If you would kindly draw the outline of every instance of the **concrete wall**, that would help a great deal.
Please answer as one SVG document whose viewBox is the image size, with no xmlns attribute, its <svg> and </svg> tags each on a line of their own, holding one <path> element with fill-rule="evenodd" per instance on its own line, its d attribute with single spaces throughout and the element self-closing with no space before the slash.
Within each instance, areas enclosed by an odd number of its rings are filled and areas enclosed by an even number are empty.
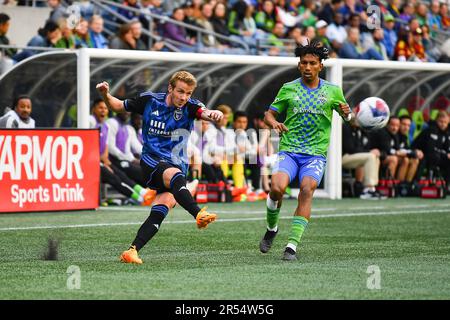
<svg viewBox="0 0 450 320">
<path fill-rule="evenodd" d="M 10 23 L 10 27 L 7 36 L 11 44 L 19 46 L 25 46 L 32 37 L 37 34 L 37 30 L 45 25 L 45 22 L 49 17 L 51 9 L 46 7 L 32 7 L 16 6 L 0 5 L 0 12 L 8 14 L 11 18 Z"/>
</svg>

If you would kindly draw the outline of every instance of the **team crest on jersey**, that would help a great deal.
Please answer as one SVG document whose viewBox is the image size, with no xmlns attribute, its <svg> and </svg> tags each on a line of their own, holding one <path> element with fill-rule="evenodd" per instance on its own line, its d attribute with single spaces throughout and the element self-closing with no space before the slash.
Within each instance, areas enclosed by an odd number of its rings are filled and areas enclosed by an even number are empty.
<svg viewBox="0 0 450 320">
<path fill-rule="evenodd" d="M 321 94 L 318 96 L 318 100 L 320 104 L 325 104 L 327 101 L 327 99 L 325 95 Z"/>
<path fill-rule="evenodd" d="M 173 116 L 176 121 L 180 120 L 182 118 L 183 114 L 183 112 L 181 108 L 176 108 Z"/>
</svg>

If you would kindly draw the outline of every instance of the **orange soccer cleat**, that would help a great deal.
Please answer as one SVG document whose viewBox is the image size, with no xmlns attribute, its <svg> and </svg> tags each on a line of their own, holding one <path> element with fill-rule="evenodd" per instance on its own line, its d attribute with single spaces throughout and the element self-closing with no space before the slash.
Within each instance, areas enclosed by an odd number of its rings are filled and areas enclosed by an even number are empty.
<svg viewBox="0 0 450 320">
<path fill-rule="evenodd" d="M 126 263 L 142 264 L 143 263 L 142 259 L 139 258 L 138 253 L 135 246 L 133 246 L 129 249 L 127 250 L 122 253 L 120 257 L 120 261 Z"/>
<path fill-rule="evenodd" d="M 207 207 L 205 207 L 201 209 L 201 211 L 197 214 L 196 218 L 197 226 L 199 229 L 205 228 L 209 225 L 208 224 L 216 220 L 217 216 L 216 214 L 210 213 L 209 213 L 206 211 Z"/>
<path fill-rule="evenodd" d="M 145 194 L 143 198 L 144 198 L 144 201 L 142 203 L 143 206 L 150 206 L 153 202 L 155 198 L 157 193 L 156 190 L 148 189 L 148 190 Z"/>
</svg>

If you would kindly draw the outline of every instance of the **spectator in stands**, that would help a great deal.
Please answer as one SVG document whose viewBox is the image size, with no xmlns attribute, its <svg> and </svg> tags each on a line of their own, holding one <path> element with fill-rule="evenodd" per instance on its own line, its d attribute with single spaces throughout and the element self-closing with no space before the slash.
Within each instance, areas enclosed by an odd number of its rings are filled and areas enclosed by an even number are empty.
<svg viewBox="0 0 450 320">
<path fill-rule="evenodd" d="M 260 41 L 262 41 L 267 38 L 268 34 L 262 30 L 257 28 L 255 20 L 253 16 L 254 10 L 254 6 L 248 4 L 243 0 L 238 0 L 233 6 L 228 18 L 228 28 L 231 34 L 241 37 L 246 43 L 250 45 L 252 49 L 255 49 Z"/>
<path fill-rule="evenodd" d="M 194 18 L 194 9 L 192 5 L 192 3 L 188 2 L 187 2 L 180 7 L 184 10 L 184 17 L 185 15 L 183 22 L 191 26 L 201 28 L 196 21 L 196 18 Z M 189 28 L 186 28 L 187 35 L 191 38 L 195 39 L 197 35 L 197 31 Z M 165 3 L 168 2 L 167 0 Z"/>
<path fill-rule="evenodd" d="M 165 0 L 167 1 L 163 1 L 162 5 L 163 9 L 166 13 L 173 12 L 174 9 L 185 5 L 190 7 L 192 5 L 191 1 L 183 0 L 173 0 L 169 1 Z"/>
<path fill-rule="evenodd" d="M 399 18 L 400 16 L 400 11 L 401 1 L 399 0 L 388 0 L 387 11 L 388 9 L 389 14 L 395 18 Z"/>
<path fill-rule="evenodd" d="M 75 49 L 75 35 L 73 34 L 73 30 L 68 24 L 67 19 L 63 18 L 61 20 L 60 18 L 58 25 L 61 31 L 61 38 L 56 42 L 55 47 L 59 48 L 74 49 Z"/>
<path fill-rule="evenodd" d="M 361 25 L 361 18 L 359 14 L 358 14 L 355 13 L 350 15 L 347 21 L 347 27 L 346 25 L 347 31 L 352 28 L 357 28 L 360 32 L 360 33 L 362 32 Z"/>
<path fill-rule="evenodd" d="M 204 2 L 203 0 L 192 0 L 193 16 L 196 19 L 200 19 L 202 17 L 202 13 L 201 6 Z"/>
<path fill-rule="evenodd" d="M 119 8 L 117 12 L 121 15 L 130 20 L 137 19 L 139 19 L 140 13 L 139 11 L 134 11 L 123 8 Z M 122 4 L 124 6 L 126 6 L 130 8 L 140 10 L 140 6 L 138 2 L 138 0 L 124 0 Z"/>
<path fill-rule="evenodd" d="M 271 33 L 277 21 L 276 13 L 275 10 L 275 6 L 273 2 L 269 0 L 264 0 L 266 1 L 263 1 L 261 10 L 257 10 L 255 16 L 256 27 L 268 33 Z"/>
<path fill-rule="evenodd" d="M 287 49 L 288 52 L 294 52 L 296 47 L 298 47 L 300 45 L 307 43 L 307 38 L 303 36 L 301 27 L 295 26 L 288 31 L 288 39 L 290 39 L 294 40 L 294 44 L 288 44 L 289 46 Z"/>
<path fill-rule="evenodd" d="M 430 10 L 427 15 L 427 22 L 423 25 L 428 25 L 431 31 L 431 36 L 435 36 L 436 35 L 436 31 L 442 31 L 443 29 L 441 21 L 440 12 L 440 7 L 439 0 L 432 0 L 430 6 Z"/>
<path fill-rule="evenodd" d="M 428 128 L 422 131 L 413 144 L 413 148 L 419 149 L 423 151 L 427 168 L 431 177 L 434 177 L 440 174 L 446 179 L 447 189 L 450 185 L 450 137 L 449 122 L 450 120 L 447 111 L 441 110 L 438 114 L 435 122 L 432 122 Z"/>
<path fill-rule="evenodd" d="M 132 179 L 142 185 L 146 185 L 140 164 L 139 158 L 142 152 L 142 144 L 138 141 L 135 129 L 129 124 L 130 112 L 126 112 L 124 113 L 120 113 L 114 117 L 107 119 L 106 123 L 109 129 L 108 136 L 108 140 L 109 158 L 114 165 L 122 170 Z"/>
<path fill-rule="evenodd" d="M 99 15 L 93 15 L 90 20 L 89 29 L 89 36 L 92 42 L 93 46 L 93 48 L 97 48 L 104 49 L 108 48 L 108 41 L 103 35 L 104 23 L 103 18 Z"/>
<path fill-rule="evenodd" d="M 405 23 L 409 23 L 415 16 L 415 8 L 413 3 L 407 1 L 404 4 L 401 11 L 402 12 L 398 18 L 401 20 Z"/>
<path fill-rule="evenodd" d="M 210 20 L 213 27 L 214 32 L 215 32 L 222 35 L 227 37 L 231 37 L 232 36 L 228 28 L 227 14 L 227 10 L 226 6 L 222 3 L 217 3 L 214 7 L 212 16 Z M 218 42 L 225 45 L 231 45 L 233 44 L 224 39 L 218 38 Z M 238 40 L 240 40 L 239 37 Z"/>
<path fill-rule="evenodd" d="M 244 175 L 242 163 L 240 165 L 235 162 L 235 136 L 233 130 L 228 128 L 227 127 L 228 122 L 232 115 L 232 109 L 227 105 L 219 105 L 216 109 L 223 113 L 223 117 L 221 121 L 218 125 L 210 125 L 206 134 L 208 141 L 212 141 L 212 145 L 210 145 L 210 151 L 215 160 L 220 164 L 225 179 L 229 178 L 230 172 L 229 167 L 231 164 L 232 168 L 231 173 L 234 184 L 234 186 L 240 188 L 244 186 Z"/>
<path fill-rule="evenodd" d="M 94 45 L 91 38 L 90 37 L 89 29 L 89 25 L 88 21 L 83 18 L 82 17 L 80 21 L 78 24 L 75 29 L 75 48 L 92 48 L 95 46 Z"/>
<path fill-rule="evenodd" d="M 445 3 L 441 3 L 439 12 L 441 20 L 442 26 L 442 27 L 444 30 L 448 30 L 450 27 L 450 19 L 448 5 Z"/>
<path fill-rule="evenodd" d="M 89 21 L 91 21 L 90 20 L 94 14 L 94 6 L 91 2 L 90 0 L 79 0 L 77 1 L 66 1 L 70 3 L 71 3 L 79 8 L 81 16 L 82 17 L 86 20 Z"/>
<path fill-rule="evenodd" d="M 380 28 L 374 28 L 376 29 L 372 29 L 371 35 L 370 37 L 366 37 L 364 42 L 362 46 L 363 46 L 363 48 L 366 52 L 371 49 L 373 49 L 378 53 L 379 53 L 383 60 L 389 60 L 389 57 L 388 57 L 386 48 L 383 43 L 384 35 L 384 30 Z"/>
<path fill-rule="evenodd" d="M 386 49 L 386 52 L 389 59 L 393 59 L 394 55 L 395 46 L 396 46 L 398 38 L 397 33 L 394 29 L 395 25 L 395 20 L 393 16 L 391 15 L 385 15 L 384 18 L 384 37 L 382 41 Z"/>
<path fill-rule="evenodd" d="M 48 48 L 55 47 L 57 42 L 61 39 L 61 31 L 56 23 L 48 20 L 43 28 L 40 28 L 37 35 L 32 38 L 27 44 L 27 47 L 41 47 Z M 37 50 L 25 49 L 13 56 L 13 60 L 18 62 L 35 54 L 42 52 Z"/>
<path fill-rule="evenodd" d="M 166 22 L 163 27 L 163 36 L 169 39 L 176 41 L 176 46 L 183 51 L 190 52 L 195 51 L 194 44 L 196 44 L 196 40 L 193 38 L 189 38 L 185 27 L 181 26 L 175 24 L 170 22 Z M 172 19 L 176 20 L 182 23 L 185 17 L 184 10 L 181 8 L 176 8 L 172 14 Z"/>
<path fill-rule="evenodd" d="M 268 54 L 274 56 L 287 56 L 289 53 L 286 51 L 284 42 L 283 41 L 285 38 L 285 30 L 283 23 L 279 22 L 276 22 L 271 34 L 270 33 L 267 39 L 267 44 L 271 46 L 270 47 L 268 51 Z"/>
<path fill-rule="evenodd" d="M 212 5 L 208 3 L 203 3 L 201 7 L 202 16 L 196 20 L 198 25 L 199 25 L 204 29 L 211 32 L 214 32 L 214 28 L 211 20 L 213 13 L 213 9 Z M 221 45 L 217 38 L 213 34 L 209 33 L 204 33 L 201 39 L 201 43 L 206 47 L 210 49 L 216 48 L 217 49 L 223 49 L 224 45 Z"/>
<path fill-rule="evenodd" d="M 423 34 L 422 35 L 422 43 L 425 50 L 425 54 L 428 62 L 435 62 L 439 60 L 442 54 L 440 49 L 433 40 L 430 34 L 428 25 L 424 25 L 421 29 Z"/>
<path fill-rule="evenodd" d="M 342 0 L 331 0 L 331 3 L 329 2 L 326 3 L 319 12 L 318 14 L 318 18 L 327 22 L 327 24 L 331 24 L 332 23 L 334 19 L 333 20 L 334 13 L 339 11 L 339 10 L 344 4 Z"/>
<path fill-rule="evenodd" d="M 324 20 L 319 20 L 315 25 L 316 31 L 316 35 L 313 39 L 313 41 L 318 41 L 322 43 L 324 47 L 326 47 L 329 51 L 329 56 L 332 57 L 336 57 L 336 55 L 330 41 L 326 35 L 327 31 L 328 23 Z"/>
<path fill-rule="evenodd" d="M 399 135 L 399 150 L 406 152 L 407 156 L 404 161 L 409 164 L 402 167 L 398 169 L 397 175 L 397 179 L 401 181 L 401 182 L 412 183 L 417 171 L 419 164 L 419 162 L 423 159 L 424 155 L 422 151 L 418 149 L 412 149 L 411 147 L 410 130 L 412 121 L 410 117 L 406 115 L 399 117 L 400 122 Z"/>
<path fill-rule="evenodd" d="M 52 9 L 49 16 L 49 20 L 57 24 L 61 18 L 63 18 L 67 17 L 65 7 L 61 4 L 61 0 L 47 0 L 47 5 Z"/>
<path fill-rule="evenodd" d="M 10 25 L 10 18 L 7 14 L 3 13 L 0 13 L 0 45 L 6 45 L 6 46 L 10 45 L 10 42 L 6 35 L 8 32 Z M 7 57 L 11 58 L 16 54 L 17 50 L 12 48 L 7 48 L 9 49 L 1 49 L 0 52 L 5 54 L 4 55 Z"/>
<path fill-rule="evenodd" d="M 214 157 L 211 151 L 213 147 L 213 141 L 209 141 L 210 135 L 207 134 L 209 127 L 209 121 L 201 120 L 200 129 L 199 131 L 197 125 L 194 126 L 195 130 L 191 134 L 188 146 L 188 153 L 191 159 L 195 159 L 191 163 L 191 168 L 198 171 L 198 177 L 203 180 L 205 180 L 210 183 L 217 183 L 220 181 L 225 181 L 221 167 L 221 163 L 222 159 L 219 157 Z"/>
<path fill-rule="evenodd" d="M 291 12 L 293 12 L 296 18 L 296 23 L 297 25 L 305 27 L 314 26 L 318 19 L 315 14 L 316 10 L 315 6 L 315 2 L 312 0 L 305 0 L 301 6 L 300 3 L 302 1 L 297 1 L 297 3 L 294 2 L 294 5 L 291 4 L 291 9 L 290 7 Z"/>
<path fill-rule="evenodd" d="M 260 166 L 261 176 L 261 187 L 267 195 L 270 191 L 270 180 L 269 176 L 272 168 L 275 163 L 277 158 L 277 154 L 275 153 L 275 149 L 272 143 L 270 133 L 270 129 L 268 125 L 264 122 L 264 112 L 258 112 L 253 120 L 254 127 L 258 132 L 258 165 Z"/>
<path fill-rule="evenodd" d="M 131 24 L 127 23 L 120 26 L 117 36 L 113 37 L 110 42 L 109 47 L 109 48 L 114 49 L 119 49 L 136 50 L 137 46 L 136 40 L 133 36 L 133 34 L 131 28 Z"/>
<path fill-rule="evenodd" d="M 339 9 L 339 11 L 343 16 L 343 20 L 344 24 L 349 22 L 350 17 L 352 14 L 356 14 L 362 16 L 364 15 L 364 8 L 360 3 L 355 0 L 345 0 L 344 2 L 344 6 Z M 365 20 L 367 19 L 362 19 Z"/>
<path fill-rule="evenodd" d="M 106 120 L 108 115 L 108 108 L 102 99 L 96 99 L 93 104 L 91 110 L 92 114 L 90 117 L 90 128 L 98 128 L 100 132 L 100 164 L 101 170 L 100 172 L 101 182 L 109 184 L 119 192 L 137 204 L 146 205 L 151 205 L 155 196 L 156 192 L 145 188 L 128 177 L 122 170 L 117 167 L 110 161 L 107 141 L 109 128 L 106 124 Z"/>
<path fill-rule="evenodd" d="M 246 113 L 242 111 L 237 111 L 234 113 L 233 126 L 236 138 L 236 153 L 237 163 L 244 163 L 244 174 L 246 178 L 250 179 L 251 183 L 252 191 L 256 191 L 258 196 L 263 191 L 261 188 L 261 169 L 258 160 L 258 140 L 256 131 L 253 129 L 248 130 L 248 117 Z M 248 170 L 250 174 L 246 174 Z"/>
<path fill-rule="evenodd" d="M 13 109 L 7 112 L 4 116 L 0 118 L 0 128 L 18 128 L 22 129 L 31 128 L 35 128 L 35 120 L 31 117 L 32 109 L 32 103 L 30 97 L 25 95 L 20 95 L 13 101 Z"/>
<path fill-rule="evenodd" d="M 148 46 L 147 45 L 142 39 L 142 25 L 140 21 L 135 19 L 130 22 L 130 27 L 132 35 L 135 41 L 135 49 L 138 50 L 148 50 Z"/>
<path fill-rule="evenodd" d="M 407 61 L 425 62 L 427 61 L 425 50 L 422 40 L 422 35 L 423 33 L 421 27 L 409 32 L 408 44 L 406 44 L 404 40 L 399 40 L 397 46 L 401 49 L 403 44 L 407 49 L 403 51 L 401 50 L 399 51 L 397 56 L 399 61 L 402 61 L 409 60 Z M 404 54 L 402 55 L 402 51 Z"/>
<path fill-rule="evenodd" d="M 355 190 L 357 185 L 363 186 L 360 198 L 365 199 L 381 199 L 381 195 L 377 192 L 375 188 L 378 184 L 378 180 L 380 163 L 380 150 L 376 148 L 370 149 L 368 137 L 364 131 L 362 131 L 358 124 L 354 119 L 349 123 L 343 123 L 342 140 L 343 153 L 342 162 L 342 167 L 346 169 L 355 169 Z"/>
<path fill-rule="evenodd" d="M 424 3 L 419 2 L 418 4 L 417 2 L 416 9 L 415 18 L 418 20 L 420 27 L 428 23 L 428 8 L 426 4 Z"/>
<path fill-rule="evenodd" d="M 409 162 L 404 160 L 408 158 L 406 152 L 400 150 L 399 143 L 399 138 L 398 134 L 400 126 L 400 122 L 399 118 L 395 116 L 391 116 L 386 127 L 382 129 L 372 132 L 369 136 L 369 143 L 370 149 L 376 149 L 380 150 L 380 157 L 382 168 L 386 168 L 387 177 L 382 170 L 382 175 L 389 178 L 395 178 L 398 171 L 404 170 L 404 166 L 408 166 Z"/>
<path fill-rule="evenodd" d="M 313 38 L 314 39 L 316 35 L 316 33 L 315 28 L 311 26 L 306 26 L 308 27 L 304 27 L 303 32 L 304 37 L 311 42 Z"/>
<path fill-rule="evenodd" d="M 344 26 L 343 25 L 343 16 L 340 12 L 335 12 L 333 21 L 327 28 L 326 36 L 330 40 L 333 47 L 336 52 L 339 52 L 343 44 L 347 38 L 347 32 Z"/>
<path fill-rule="evenodd" d="M 370 48 L 365 51 L 362 47 L 359 40 L 359 30 L 356 28 L 351 28 L 348 33 L 348 38 L 344 43 L 339 51 L 339 55 L 341 58 L 354 59 L 366 59 L 383 60 L 383 58 L 374 48 Z"/>
</svg>

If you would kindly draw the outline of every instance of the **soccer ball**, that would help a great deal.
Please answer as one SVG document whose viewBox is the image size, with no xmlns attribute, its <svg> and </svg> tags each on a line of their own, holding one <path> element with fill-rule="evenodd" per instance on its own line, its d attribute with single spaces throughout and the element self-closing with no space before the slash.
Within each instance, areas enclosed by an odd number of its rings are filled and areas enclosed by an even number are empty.
<svg viewBox="0 0 450 320">
<path fill-rule="evenodd" d="M 376 97 L 370 97 L 365 99 L 355 107 L 356 120 L 363 129 L 368 130 L 376 130 L 385 127 L 389 119 L 390 113 L 389 107 L 383 99 Z"/>
</svg>

